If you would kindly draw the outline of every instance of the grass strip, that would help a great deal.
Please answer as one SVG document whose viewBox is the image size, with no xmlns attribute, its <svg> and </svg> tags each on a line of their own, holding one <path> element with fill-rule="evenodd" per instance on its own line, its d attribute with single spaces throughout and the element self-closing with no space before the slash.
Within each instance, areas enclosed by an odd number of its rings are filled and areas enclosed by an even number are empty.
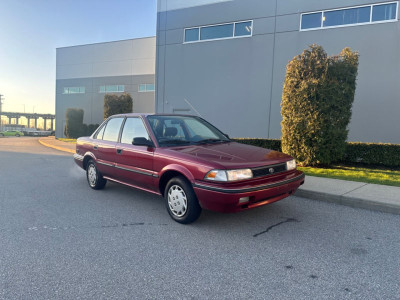
<svg viewBox="0 0 400 300">
<path fill-rule="evenodd" d="M 61 138 L 57 138 L 57 140 L 64 142 L 76 143 L 76 139 Z"/>
<path fill-rule="evenodd" d="M 316 167 L 298 167 L 298 169 L 302 171 L 307 175 L 321 177 L 332 178 L 353 181 L 369 183 L 385 185 L 394 186 L 400 186 L 400 170 L 381 169 L 375 168 L 371 168 L 351 166 L 339 166 L 323 167 L 318 168 Z"/>
</svg>

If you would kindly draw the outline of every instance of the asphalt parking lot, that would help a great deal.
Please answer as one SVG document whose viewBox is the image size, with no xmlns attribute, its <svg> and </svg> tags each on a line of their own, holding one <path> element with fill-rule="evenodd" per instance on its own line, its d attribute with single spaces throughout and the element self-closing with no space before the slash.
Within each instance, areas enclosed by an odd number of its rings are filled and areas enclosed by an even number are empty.
<svg viewBox="0 0 400 300">
<path fill-rule="evenodd" d="M 70 154 L 47 148 L 39 144 L 37 138 L 0 138 L 0 299 L 400 299 L 400 216 L 358 209 L 300 198 L 294 196 L 264 207 L 236 214 L 222 214 L 205 211 L 195 224 L 181 225 L 169 218 L 162 198 L 109 182 L 103 191 L 94 191 L 88 187 L 84 171 L 76 166 Z"/>
</svg>

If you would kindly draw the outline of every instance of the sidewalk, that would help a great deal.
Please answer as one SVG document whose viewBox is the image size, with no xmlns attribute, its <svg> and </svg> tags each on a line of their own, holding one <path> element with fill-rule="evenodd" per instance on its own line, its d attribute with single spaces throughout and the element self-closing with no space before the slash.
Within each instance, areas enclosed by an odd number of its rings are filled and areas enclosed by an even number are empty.
<svg viewBox="0 0 400 300">
<path fill-rule="evenodd" d="M 294 195 L 297 196 L 320 201 L 330 202 L 353 207 L 366 209 L 395 214 L 400 214 L 400 187 L 396 187 L 358 182 L 349 181 L 334 179 L 309 176 L 306 176 L 305 182 Z M 39 142 L 45 146 L 71 153 L 75 153 L 75 143 L 64 142 L 57 140 L 53 137 L 39 138 Z"/>
<path fill-rule="evenodd" d="M 340 204 L 360 208 L 396 214 L 400 214 L 400 187 L 396 187 L 358 182 L 310 176 L 306 176 L 305 182 L 294 195 L 306 198 L 316 200 Z"/>
</svg>

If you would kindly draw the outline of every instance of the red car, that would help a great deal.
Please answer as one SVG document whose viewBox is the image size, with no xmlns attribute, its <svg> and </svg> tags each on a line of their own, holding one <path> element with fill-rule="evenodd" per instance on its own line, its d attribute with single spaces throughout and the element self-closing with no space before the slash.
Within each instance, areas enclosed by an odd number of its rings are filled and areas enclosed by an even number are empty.
<svg viewBox="0 0 400 300">
<path fill-rule="evenodd" d="M 291 156 L 275 151 L 230 141 L 228 136 L 200 117 L 184 115 L 140 114 L 123 114 L 110 117 L 89 137 L 78 138 L 76 146 L 75 162 L 86 171 L 89 186 L 94 189 L 102 189 L 109 180 L 164 196 L 167 209 L 171 217 L 179 223 L 191 223 L 200 216 L 202 209 L 224 212 L 236 212 L 275 202 L 292 194 L 304 183 L 304 174 L 296 169 L 296 162 Z"/>
</svg>

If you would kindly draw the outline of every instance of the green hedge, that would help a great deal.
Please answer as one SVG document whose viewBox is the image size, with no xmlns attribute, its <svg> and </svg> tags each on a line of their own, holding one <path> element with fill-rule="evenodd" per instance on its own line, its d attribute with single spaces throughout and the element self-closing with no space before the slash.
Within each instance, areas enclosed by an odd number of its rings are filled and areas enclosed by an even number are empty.
<svg viewBox="0 0 400 300">
<path fill-rule="evenodd" d="M 400 167 L 400 144 L 369 143 L 351 142 L 346 142 L 345 152 L 342 160 L 335 162 L 338 163 L 351 164 L 360 163 L 370 165 L 393 167 Z M 242 143 L 275 150 L 277 151 L 281 151 L 281 141 L 277 139 L 268 139 L 246 138 L 236 138 L 232 140 Z"/>
<path fill-rule="evenodd" d="M 379 165 L 391 167 L 400 167 L 400 144 L 367 143 L 353 142 L 348 142 L 346 146 L 346 150 L 343 158 L 341 162 L 356 163 L 360 163 L 375 165 Z"/>
<path fill-rule="evenodd" d="M 251 145 L 260 147 L 274 150 L 278 151 L 282 151 L 281 146 L 281 140 L 277 139 L 270 139 L 250 138 L 232 138 L 232 140 L 233 140 L 240 143 Z"/>
</svg>

